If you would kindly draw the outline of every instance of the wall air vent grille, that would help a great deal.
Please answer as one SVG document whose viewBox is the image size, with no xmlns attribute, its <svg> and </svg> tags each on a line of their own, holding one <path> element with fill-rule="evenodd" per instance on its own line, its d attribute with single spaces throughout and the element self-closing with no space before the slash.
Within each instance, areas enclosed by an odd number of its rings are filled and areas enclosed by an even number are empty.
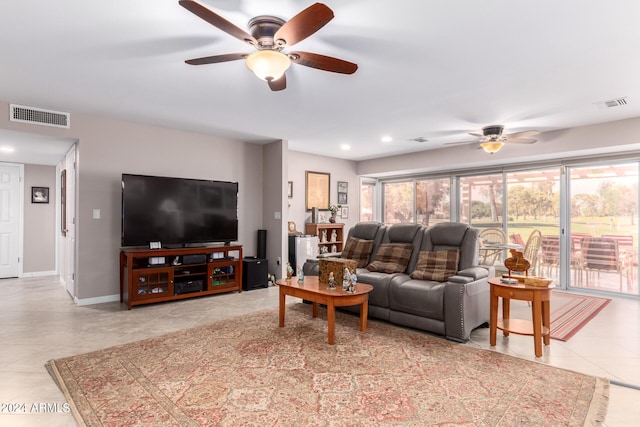
<svg viewBox="0 0 640 427">
<path fill-rule="evenodd" d="M 70 114 L 68 113 L 49 110 L 13 104 L 10 104 L 10 121 L 57 127 L 62 128 L 70 128 Z"/>
</svg>

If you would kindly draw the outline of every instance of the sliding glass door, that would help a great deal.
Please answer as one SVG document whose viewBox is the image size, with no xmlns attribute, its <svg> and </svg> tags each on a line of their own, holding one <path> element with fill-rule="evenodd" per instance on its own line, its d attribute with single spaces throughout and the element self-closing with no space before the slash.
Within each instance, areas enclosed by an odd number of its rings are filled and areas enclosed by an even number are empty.
<svg viewBox="0 0 640 427">
<path fill-rule="evenodd" d="M 601 165 L 573 167 L 568 169 L 570 201 L 570 267 L 573 271 L 571 285 L 576 287 L 638 295 L 638 162 Z"/>
</svg>

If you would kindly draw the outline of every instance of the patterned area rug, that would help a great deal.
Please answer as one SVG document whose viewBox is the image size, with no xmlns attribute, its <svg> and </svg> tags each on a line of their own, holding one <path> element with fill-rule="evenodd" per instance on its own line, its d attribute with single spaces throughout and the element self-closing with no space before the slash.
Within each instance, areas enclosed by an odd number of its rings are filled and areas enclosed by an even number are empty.
<svg viewBox="0 0 640 427">
<path fill-rule="evenodd" d="M 358 317 L 336 312 L 336 345 L 327 345 L 326 312 L 321 308 L 319 318 L 311 318 L 311 305 L 298 303 L 287 306 L 285 328 L 278 328 L 278 310 L 269 310 L 104 350 L 48 362 L 47 367 L 69 402 L 80 425 L 95 426 L 187 426 L 208 425 L 231 426 L 414 426 L 437 425 L 475 426 L 571 426 L 600 425 L 606 413 L 609 384 L 607 380 L 520 359 L 492 351 L 478 349 L 374 320 L 369 320 L 367 333 L 359 332 Z"/>
<path fill-rule="evenodd" d="M 566 342 L 581 329 L 603 309 L 612 300 L 610 299 L 554 291 L 551 299 L 550 328 L 550 338 Z"/>
</svg>

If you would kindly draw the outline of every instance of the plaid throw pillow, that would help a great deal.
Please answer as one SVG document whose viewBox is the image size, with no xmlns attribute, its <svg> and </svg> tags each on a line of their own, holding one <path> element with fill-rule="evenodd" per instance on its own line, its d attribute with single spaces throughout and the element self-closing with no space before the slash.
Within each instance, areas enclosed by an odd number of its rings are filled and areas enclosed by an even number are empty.
<svg viewBox="0 0 640 427">
<path fill-rule="evenodd" d="M 410 243 L 386 243 L 380 245 L 374 261 L 366 267 L 370 271 L 386 273 L 399 273 L 405 271 L 409 262 L 412 253 L 413 247 Z"/>
<path fill-rule="evenodd" d="M 347 241 L 342 252 L 342 257 L 347 259 L 356 260 L 356 268 L 364 268 L 368 264 L 369 258 L 373 249 L 374 240 L 367 240 L 351 237 Z"/>
<path fill-rule="evenodd" d="M 445 282 L 450 277 L 456 275 L 458 267 L 459 257 L 459 250 L 445 250 L 432 252 L 430 251 L 420 251 L 415 269 L 410 275 L 411 279 L 422 280 L 428 280 L 440 282 Z"/>
</svg>

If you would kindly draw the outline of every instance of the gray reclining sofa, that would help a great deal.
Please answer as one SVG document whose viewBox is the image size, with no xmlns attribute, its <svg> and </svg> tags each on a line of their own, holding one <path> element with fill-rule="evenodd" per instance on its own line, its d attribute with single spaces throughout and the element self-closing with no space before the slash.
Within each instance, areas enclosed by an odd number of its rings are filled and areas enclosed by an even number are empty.
<svg viewBox="0 0 640 427">
<path fill-rule="evenodd" d="M 356 270 L 359 282 L 371 284 L 374 288 L 369 297 L 369 316 L 390 322 L 442 335 L 451 340 L 462 342 L 467 341 L 472 330 L 489 322 L 489 286 L 486 279 L 494 275 L 493 267 L 478 266 L 479 230 L 463 223 L 441 223 L 428 227 L 410 223 L 395 224 L 388 227 L 378 222 L 360 222 L 350 229 L 342 256 L 358 260 L 359 266 Z M 305 274 L 317 275 L 317 261 L 307 261 Z M 345 308 L 350 311 L 359 311 L 357 306 Z"/>
</svg>

